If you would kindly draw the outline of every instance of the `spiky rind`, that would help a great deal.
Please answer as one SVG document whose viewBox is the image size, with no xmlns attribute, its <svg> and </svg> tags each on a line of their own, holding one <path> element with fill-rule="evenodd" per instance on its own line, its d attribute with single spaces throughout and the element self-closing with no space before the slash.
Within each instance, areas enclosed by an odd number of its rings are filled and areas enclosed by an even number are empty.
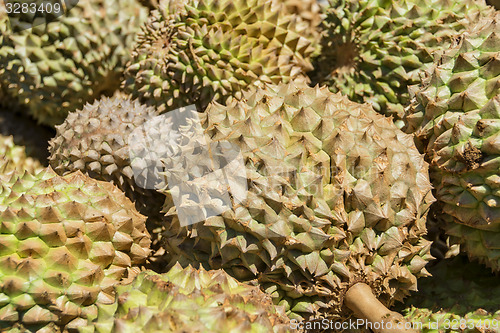
<svg viewBox="0 0 500 333">
<path fill-rule="evenodd" d="M 274 332 L 288 332 L 288 320 L 283 310 L 274 306 L 271 297 L 260 291 L 258 287 L 240 283 L 221 270 L 215 271 L 207 271 L 201 268 L 197 270 L 189 266 L 183 270 L 178 263 L 167 273 L 160 275 L 151 271 L 143 271 L 130 285 L 116 286 L 116 300 L 114 304 L 100 306 L 97 315 L 88 327 L 83 327 L 79 332 L 86 333 L 94 332 L 107 333 L 146 332 Z"/>
<path fill-rule="evenodd" d="M 125 64 L 129 58 L 130 50 L 140 25 L 146 20 L 147 10 L 135 0 L 93 0 L 79 2 L 66 13 L 50 23 L 37 25 L 32 28 L 19 31 L 11 29 L 5 6 L 0 7 L 0 86 L 4 96 L 2 103 L 25 106 L 28 112 L 41 123 L 53 126 L 62 122 L 69 111 L 74 111 L 103 93 L 111 93 L 118 87 Z M 33 14 L 25 14 L 19 19 L 29 25 L 33 23 Z"/>
<path fill-rule="evenodd" d="M 362 103 L 367 102 L 371 103 L 376 111 L 386 115 L 391 115 L 400 122 L 404 114 L 404 107 L 410 100 L 407 88 L 409 84 L 419 84 L 421 72 L 433 63 L 433 53 L 448 48 L 457 34 L 462 32 L 481 15 L 489 10 L 483 0 L 470 0 L 466 1 L 456 0 L 409 0 L 401 1 L 357 0 L 330 0 L 322 27 L 325 32 L 322 44 L 322 53 L 315 64 L 316 70 L 314 81 L 328 84 L 332 91 L 345 93 L 351 100 Z"/>
<path fill-rule="evenodd" d="M 296 86 L 292 84 L 250 90 L 241 101 L 233 100 L 227 107 L 214 102 L 206 109 L 205 132 L 214 141 L 226 140 L 240 148 L 245 163 L 248 188 L 247 199 L 241 203 L 233 201 L 232 209 L 188 227 L 181 227 L 172 201 L 166 201 L 165 209 L 173 218 L 164 235 L 169 258 L 174 262 L 200 262 L 212 268 L 222 268 L 239 279 L 258 279 L 264 289 L 273 295 L 277 302 L 285 306 L 290 315 L 309 319 L 326 314 L 339 317 L 348 315 L 342 308 L 342 294 L 355 282 L 364 281 L 370 285 L 382 302 L 389 305 L 404 298 L 410 290 L 415 290 L 417 277 L 427 275 L 423 265 L 431 258 L 429 254 L 430 243 L 421 238 L 425 233 L 425 215 L 433 199 L 427 173 L 427 165 L 414 146 L 412 137 L 399 131 L 390 120 L 379 115 L 368 106 L 351 102 L 340 95 L 329 92 L 327 88 Z M 203 211 L 211 208 L 193 202 L 191 212 Z M 178 190 L 175 186 L 166 191 L 167 196 Z"/>
<path fill-rule="evenodd" d="M 319 2 L 316 0 L 284 0 L 283 2 L 288 12 L 297 15 L 298 24 L 303 26 L 302 31 L 304 36 L 311 40 L 312 46 L 316 48 L 314 54 L 319 54 L 320 50 L 319 47 L 321 38 L 320 25 L 323 19 Z"/>
<path fill-rule="evenodd" d="M 124 192 L 135 203 L 138 210 L 145 215 L 157 215 L 161 209 L 162 196 L 155 191 L 136 184 L 135 174 L 130 160 L 129 137 L 133 131 L 159 114 L 153 108 L 144 106 L 138 101 L 122 96 L 117 96 L 112 98 L 105 97 L 95 101 L 91 104 L 87 103 L 82 109 L 70 113 L 62 125 L 56 126 L 57 134 L 50 142 L 50 164 L 58 174 L 62 175 L 79 170 L 95 179 L 111 182 Z M 162 133 L 166 136 L 170 133 Z"/>
<path fill-rule="evenodd" d="M 431 166 L 431 178 L 435 188 L 435 194 L 441 205 L 442 211 L 464 226 L 449 226 L 449 232 L 463 240 L 474 256 L 482 256 L 481 260 L 498 270 L 500 243 L 487 235 L 498 235 L 500 231 L 500 179 L 499 175 L 500 147 L 497 141 L 500 134 L 500 45 L 500 15 L 495 13 L 472 26 L 469 31 L 460 36 L 453 47 L 438 58 L 435 65 L 428 72 L 421 86 L 413 88 L 414 98 L 405 118 L 407 132 L 414 132 L 418 144 Z M 471 228 L 480 230 L 474 232 Z"/>
<path fill-rule="evenodd" d="M 305 71 L 312 69 L 309 58 L 314 49 L 308 39 L 302 36 L 303 25 L 297 23 L 297 18 L 286 11 L 278 0 L 236 0 L 197 0 L 188 2 L 184 8 L 169 16 L 159 11 L 154 12 L 138 38 L 131 63 L 126 70 L 125 88 L 132 93 L 133 97 L 154 105 L 162 112 L 193 104 L 202 110 L 214 99 L 223 103 L 228 97 L 241 95 L 241 89 L 254 84 L 287 82 Z"/>
<path fill-rule="evenodd" d="M 139 214 L 123 193 L 110 183 L 96 181 L 78 172 L 60 177 L 50 167 L 35 175 L 26 174 L 13 182 L 8 195 L 0 203 L 0 289 L 0 324 L 3 329 L 19 324 L 34 327 L 54 324 L 71 328 L 79 325 L 89 313 L 96 311 L 95 302 L 113 302 L 113 286 L 125 278 L 132 278 L 135 273 L 133 266 L 144 262 L 149 253 L 150 237 L 145 228 L 145 217 Z"/>
</svg>

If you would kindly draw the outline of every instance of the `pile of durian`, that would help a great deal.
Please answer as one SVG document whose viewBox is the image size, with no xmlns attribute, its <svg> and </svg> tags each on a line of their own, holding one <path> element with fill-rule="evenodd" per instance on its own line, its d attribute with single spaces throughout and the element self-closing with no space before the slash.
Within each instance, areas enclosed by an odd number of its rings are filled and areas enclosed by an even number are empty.
<svg viewBox="0 0 500 333">
<path fill-rule="evenodd" d="M 0 4 L 0 332 L 37 332 L 122 333 L 135 332 L 500 332 L 500 17 L 500 12 L 482 0 L 71 0 L 7 0 Z M 136 173 L 137 160 L 130 154 L 136 130 L 149 130 L 157 146 L 187 151 L 194 145 L 202 149 L 229 142 L 241 154 L 241 182 L 246 186 L 243 200 L 226 181 L 221 188 L 202 188 L 207 192 L 223 191 L 232 205 L 214 214 L 213 204 L 183 196 L 180 203 L 174 199 L 214 161 L 187 154 L 182 161 L 196 167 L 160 172 L 176 163 L 165 154 L 147 155 L 158 171 L 156 187 L 145 186 L 153 175 Z M 198 132 L 191 123 L 181 125 L 166 116 L 191 105 L 197 110 Z M 203 216 L 199 222 L 185 225 L 181 215 Z M 57 17 L 45 9 L 61 3 L 64 12 Z M 150 124 L 161 117 L 172 122 L 157 128 Z M 211 144 L 200 145 L 200 136 Z"/>
</svg>

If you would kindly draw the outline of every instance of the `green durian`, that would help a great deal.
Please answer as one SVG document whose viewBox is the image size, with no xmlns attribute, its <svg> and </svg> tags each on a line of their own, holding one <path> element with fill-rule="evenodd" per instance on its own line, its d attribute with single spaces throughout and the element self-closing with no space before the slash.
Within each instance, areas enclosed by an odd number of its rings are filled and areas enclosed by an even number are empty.
<svg viewBox="0 0 500 333">
<path fill-rule="evenodd" d="M 441 215 L 447 233 L 454 239 L 462 244 L 465 250 L 471 257 L 476 258 L 496 271 L 500 270 L 500 175 L 499 171 L 500 146 L 498 142 L 500 123 L 500 29 L 500 16 L 494 13 L 470 27 L 467 32 L 456 38 L 455 45 L 442 54 L 426 75 L 422 84 L 411 88 L 414 98 L 405 115 L 405 132 L 414 133 L 417 144 L 430 164 L 430 173 L 439 207 L 445 214 Z"/>
<path fill-rule="evenodd" d="M 433 54 L 449 47 L 457 34 L 464 32 L 471 22 L 475 22 L 480 16 L 491 10 L 482 0 L 405 0 L 401 1 L 379 0 L 331 0 L 325 10 L 326 17 L 323 21 L 322 28 L 324 32 L 321 55 L 316 59 L 313 82 L 327 84 L 333 92 L 341 92 L 358 103 L 369 102 L 377 112 L 393 117 L 399 128 L 404 114 L 404 108 L 410 100 L 407 86 L 419 83 L 422 72 L 433 63 Z"/>
<path fill-rule="evenodd" d="M 1 104 L 7 104 L 11 110 L 17 107 L 24 108 L 40 123 L 53 126 L 61 123 L 69 112 L 80 108 L 87 102 L 99 97 L 102 93 L 111 94 L 118 88 L 125 65 L 129 58 L 132 46 L 140 25 L 147 19 L 147 9 L 134 0 L 87 0 L 80 1 L 63 15 L 46 24 L 36 25 L 36 20 L 40 18 L 38 14 L 34 15 L 30 13 L 20 14 L 19 21 L 28 26 L 34 25 L 32 28 L 21 30 L 10 24 L 5 5 L 0 7 L 0 76 Z M 27 2 L 38 4 L 34 0 Z"/>
<path fill-rule="evenodd" d="M 184 268 L 177 264 L 166 273 L 160 275 L 152 271 L 142 271 L 131 284 L 116 286 L 116 301 L 110 305 L 99 305 L 99 310 L 89 325 L 80 329 L 81 333 L 97 332 L 102 333 L 148 332 L 243 332 L 288 332 L 289 321 L 282 308 L 274 306 L 270 296 L 260 291 L 258 287 L 238 282 L 222 270 L 210 271 L 189 267 Z"/>
<path fill-rule="evenodd" d="M 159 113 L 152 107 L 148 107 L 126 96 L 118 96 L 110 98 L 105 97 L 85 105 L 82 109 L 71 112 L 62 124 L 56 127 L 57 134 L 50 142 L 50 164 L 57 173 L 62 175 L 79 170 L 94 179 L 111 182 L 123 191 L 141 213 L 148 216 L 159 214 L 164 197 L 152 189 L 147 189 L 143 184 L 147 183 L 148 179 L 136 179 L 130 159 L 129 137 L 134 130 L 152 120 Z M 170 133 L 160 133 L 160 137 L 156 138 L 161 142 L 167 140 Z"/>
<path fill-rule="evenodd" d="M 79 171 L 62 177 L 58 176 L 52 169 L 47 168 L 35 175 L 27 173 L 10 180 L 6 195 L 0 195 L 0 328 L 3 332 L 20 326 L 30 330 L 47 330 L 55 325 L 68 330 L 75 329 L 86 321 L 87 316 L 97 311 L 96 302 L 113 303 L 113 286 L 123 280 L 133 278 L 139 271 L 134 266 L 144 263 L 149 253 L 150 237 L 145 227 L 145 217 L 139 214 L 123 193 L 110 183 L 93 180 Z"/>
<path fill-rule="evenodd" d="M 140 33 L 132 55 L 132 60 L 125 72 L 124 89 L 142 101 L 155 106 L 162 112 L 193 104 L 201 111 L 214 99 L 222 103 L 232 96 L 238 97 L 247 86 L 271 83 L 287 82 L 312 69 L 309 58 L 314 49 L 308 37 L 310 33 L 305 31 L 308 26 L 300 23 L 297 16 L 289 14 L 281 1 L 273 0 L 193 0 L 187 2 L 183 9 L 154 11 Z"/>
<path fill-rule="evenodd" d="M 162 159 L 169 186 L 163 190 L 167 196 L 164 210 L 173 220 L 165 226 L 164 238 L 167 262 L 200 263 L 211 269 L 223 269 L 239 280 L 257 279 L 263 289 L 273 295 L 276 303 L 284 306 L 293 319 L 346 318 L 353 314 L 345 309 L 342 298 L 358 282 L 365 283 L 384 305 L 390 306 L 416 289 L 417 278 L 428 275 L 424 267 L 430 258 L 430 243 L 421 237 L 426 234 L 425 217 L 429 206 L 433 199 L 426 164 L 414 145 L 412 137 L 398 130 L 391 121 L 378 114 L 368 105 L 357 104 L 340 95 L 329 92 L 327 87 L 308 87 L 292 83 L 247 91 L 241 101 L 234 99 L 226 106 L 213 102 L 206 110 L 202 120 L 207 138 L 216 142 L 227 141 L 240 149 L 244 163 L 248 188 L 245 200 L 237 201 L 231 196 L 232 208 L 196 224 L 181 226 L 178 213 L 181 208 L 194 215 L 210 213 L 213 203 L 196 203 L 185 198 L 181 207 L 174 206 L 173 195 L 182 191 L 182 185 L 173 185 L 177 177 L 192 176 L 195 182 L 199 169 L 183 166 L 169 169 L 172 161 L 167 158 Z M 222 184 L 219 191 L 228 191 L 227 185 Z M 209 193 L 217 188 L 201 188 Z M 185 146 L 197 141 L 196 135 Z"/>
</svg>

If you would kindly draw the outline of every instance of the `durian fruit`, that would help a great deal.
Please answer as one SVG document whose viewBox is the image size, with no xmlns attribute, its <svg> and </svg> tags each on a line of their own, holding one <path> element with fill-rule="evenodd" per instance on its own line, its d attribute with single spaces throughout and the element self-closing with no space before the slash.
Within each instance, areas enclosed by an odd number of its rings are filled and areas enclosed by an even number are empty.
<svg viewBox="0 0 500 333">
<path fill-rule="evenodd" d="M 221 103 L 231 96 L 239 97 L 242 90 L 251 85 L 286 82 L 312 69 L 309 58 L 314 49 L 307 37 L 309 33 L 296 15 L 290 15 L 280 0 L 194 0 L 188 2 L 183 9 L 172 11 L 159 10 L 152 13 L 150 19 L 140 33 L 132 55 L 132 60 L 125 72 L 124 88 L 134 97 L 157 107 L 160 112 L 169 111 L 177 108 L 195 104 L 201 112 L 213 98 Z M 162 7 L 162 0 L 158 6 Z"/>
<path fill-rule="evenodd" d="M 161 275 L 149 270 L 141 272 L 131 284 L 116 286 L 116 301 L 111 305 L 100 305 L 97 315 L 89 325 L 80 329 L 80 333 L 100 332 L 98 333 L 153 332 L 284 332 L 288 331 L 289 320 L 281 307 L 275 307 L 270 296 L 260 291 L 258 287 L 239 282 L 221 270 L 208 271 L 201 268 L 195 269 L 191 266 L 184 268 L 177 264 L 167 272 Z"/>
<path fill-rule="evenodd" d="M 481 14 L 492 10 L 481 0 L 415 0 L 393 1 L 365 0 L 330 0 L 322 26 L 324 33 L 322 44 L 322 53 L 316 60 L 313 81 L 327 84 L 332 91 L 344 93 L 352 100 L 360 103 L 369 102 L 377 112 L 393 116 L 399 128 L 402 124 L 401 120 L 404 114 L 404 106 L 410 101 L 407 86 L 420 83 L 420 75 L 433 61 L 433 53 L 448 48 L 456 35 L 464 31 L 471 22 L 475 22 Z"/>
<path fill-rule="evenodd" d="M 403 311 L 407 320 L 413 322 L 416 328 L 418 323 L 422 333 L 467 332 L 473 333 L 484 332 L 500 332 L 500 306 L 498 302 L 500 298 L 500 287 L 497 276 L 482 268 L 480 264 L 468 262 L 465 256 L 461 255 L 451 259 L 442 260 L 434 266 L 429 268 L 432 277 L 423 280 L 419 285 L 419 291 L 405 301 L 407 308 Z"/>
<path fill-rule="evenodd" d="M 80 1 L 63 15 L 48 23 L 37 25 L 36 21 L 44 18 L 28 13 L 20 14 L 19 21 L 26 26 L 36 24 L 32 28 L 21 30 L 11 24 L 5 6 L 0 6 L 0 85 L 2 92 L 2 103 L 7 104 L 12 108 L 19 106 L 26 107 L 28 112 L 41 123 L 53 126 L 62 122 L 69 111 L 74 111 L 103 93 L 111 93 L 118 87 L 125 64 L 129 58 L 132 46 L 140 25 L 147 19 L 147 9 L 135 0 L 89 0 Z"/>
<path fill-rule="evenodd" d="M 110 183 L 93 180 L 78 171 L 63 177 L 58 176 L 50 167 L 35 175 L 27 173 L 11 182 L 8 195 L 0 197 L 0 329 L 4 331 L 20 325 L 34 331 L 55 325 L 69 329 L 75 328 L 86 322 L 85 316 L 96 312 L 95 302 L 113 303 L 113 286 L 124 279 L 132 278 L 139 272 L 134 266 L 144 262 L 149 253 L 150 238 L 145 226 L 145 217 L 139 214 L 123 193 Z"/>
<path fill-rule="evenodd" d="M 498 142 L 500 123 L 500 15 L 495 13 L 472 26 L 469 31 L 457 38 L 454 46 L 442 54 L 427 74 L 421 86 L 411 88 L 415 95 L 405 118 L 407 132 L 414 133 L 418 145 L 431 166 L 430 170 L 431 178 L 440 207 L 445 214 L 441 217 L 445 222 L 446 232 L 462 243 L 463 247 L 470 256 L 476 258 L 496 271 L 500 270 L 500 175 L 499 171 L 500 149 Z"/>
<path fill-rule="evenodd" d="M 13 171 L 21 174 L 25 172 L 35 173 L 42 170 L 43 168 L 40 162 L 37 160 L 27 156 L 24 147 L 15 145 L 12 136 L 4 136 L 0 134 L 0 174 L 7 174 Z"/>
<path fill-rule="evenodd" d="M 56 127 L 57 134 L 50 142 L 49 146 L 50 155 L 49 160 L 52 167 L 58 174 L 62 175 L 79 170 L 83 173 L 95 179 L 111 182 L 124 192 L 142 214 L 149 216 L 158 215 L 165 197 L 152 189 L 148 189 L 143 185 L 148 182 L 147 177 L 152 175 L 145 174 L 146 179 L 136 179 L 130 159 L 129 140 L 130 134 L 137 128 L 144 125 L 158 114 L 153 107 L 148 107 L 126 96 L 116 96 L 111 98 L 105 97 L 85 105 L 82 109 L 71 112 L 62 124 Z M 170 133 L 160 133 L 159 142 L 165 142 Z"/>
<path fill-rule="evenodd" d="M 148 107 L 120 92 L 111 98 L 105 97 L 95 101 L 91 104 L 87 103 L 82 109 L 69 113 L 63 124 L 56 126 L 57 134 L 49 143 L 50 155 L 49 159 L 51 167 L 61 176 L 78 170 L 95 179 L 110 182 L 117 186 L 134 203 L 137 210 L 148 217 L 147 227 L 152 237 L 151 247 L 154 252 L 148 260 L 151 265 L 164 251 L 160 243 L 161 235 L 165 221 L 161 210 L 165 197 L 148 184 L 156 181 L 155 166 L 160 160 L 153 155 L 161 151 L 144 147 L 146 152 L 143 157 L 150 156 L 147 160 L 139 158 L 131 160 L 131 146 L 129 142 L 130 136 L 138 127 L 143 127 L 148 131 L 147 135 L 157 143 L 167 144 L 174 132 L 167 127 L 156 123 L 154 118 L 159 115 L 152 107 Z M 140 173 L 134 168 L 133 161 L 146 162 L 145 171 Z M 137 150 L 138 142 L 133 142 L 132 146 Z"/>
<path fill-rule="evenodd" d="M 173 263 L 202 263 L 211 270 L 221 268 L 240 280 L 257 279 L 265 291 L 273 295 L 276 303 L 285 306 L 288 315 L 295 319 L 315 319 L 320 317 L 345 318 L 352 314 L 345 307 L 357 308 L 356 303 L 375 298 L 372 293 L 387 307 L 416 289 L 417 278 L 428 275 L 424 267 L 431 257 L 429 253 L 430 243 L 421 237 L 426 234 L 425 215 L 433 199 L 426 164 L 414 145 L 412 137 L 398 130 L 390 120 L 378 114 L 368 105 L 357 104 L 340 95 L 329 92 L 327 87 L 308 87 L 293 83 L 248 90 L 241 101 L 235 100 L 226 106 L 214 102 L 207 108 L 203 122 L 207 137 L 216 142 L 227 141 L 240 149 L 245 165 L 248 188 L 245 199 L 238 202 L 232 198 L 232 209 L 193 225 L 181 226 L 172 198 L 182 188 L 172 185 L 177 170 L 164 170 L 170 187 L 165 190 L 167 197 L 164 209 L 172 219 L 164 234 L 167 257 Z M 210 203 L 192 204 L 191 214 L 210 209 Z M 187 169 L 176 174 L 186 173 L 196 180 L 198 170 Z M 201 188 L 209 193 L 213 188 Z"/>
</svg>

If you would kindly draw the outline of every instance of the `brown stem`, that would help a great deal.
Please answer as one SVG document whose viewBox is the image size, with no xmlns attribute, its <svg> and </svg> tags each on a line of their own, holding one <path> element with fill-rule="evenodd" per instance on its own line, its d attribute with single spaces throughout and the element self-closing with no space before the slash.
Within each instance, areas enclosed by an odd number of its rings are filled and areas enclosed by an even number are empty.
<svg viewBox="0 0 500 333">
<path fill-rule="evenodd" d="M 410 328 L 411 327 L 401 314 L 389 310 L 376 298 L 372 291 L 371 287 L 364 283 L 357 283 L 349 289 L 345 295 L 344 302 L 347 307 L 360 319 L 364 319 L 371 323 L 370 328 L 377 333 L 416 333 L 418 332 Z M 388 325 L 389 322 L 392 323 L 392 328 Z"/>
</svg>

